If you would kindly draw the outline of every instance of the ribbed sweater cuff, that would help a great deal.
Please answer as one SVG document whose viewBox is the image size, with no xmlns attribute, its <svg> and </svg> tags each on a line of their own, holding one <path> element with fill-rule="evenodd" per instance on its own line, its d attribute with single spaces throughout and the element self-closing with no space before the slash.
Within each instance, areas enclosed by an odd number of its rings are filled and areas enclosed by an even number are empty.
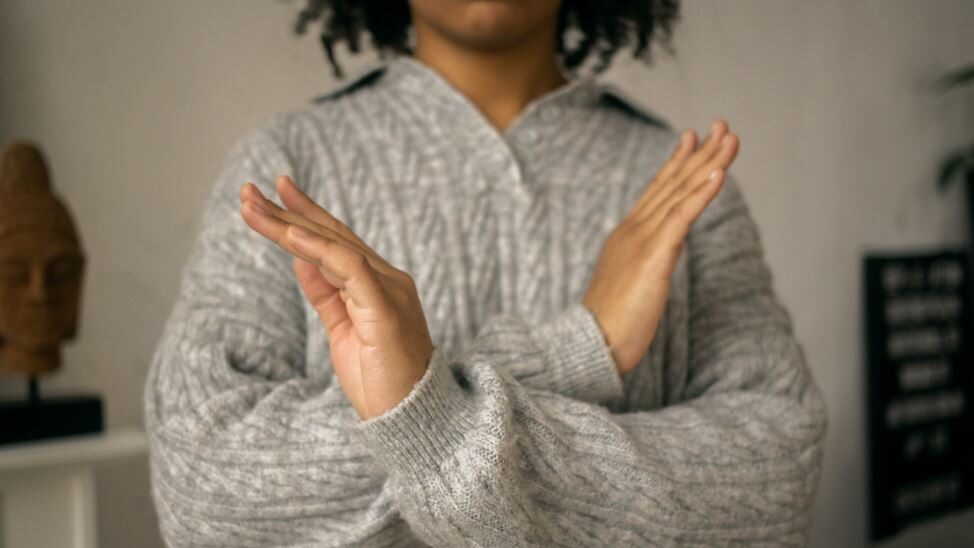
<svg viewBox="0 0 974 548">
<path fill-rule="evenodd" d="M 555 319 L 533 329 L 534 338 L 546 351 L 554 369 L 553 374 L 549 376 L 552 391 L 589 402 L 608 403 L 623 397 L 623 384 L 613 357 L 596 318 L 581 302 L 577 301 L 559 314 Z"/>
<path fill-rule="evenodd" d="M 473 427 L 474 403 L 472 394 L 464 389 L 452 374 L 447 357 L 435 346 L 427 370 L 424 375 L 414 386 L 412 391 L 394 407 L 381 415 L 360 422 L 354 426 L 364 437 L 366 442 L 375 450 L 376 456 L 387 468 L 413 477 L 422 475 L 424 471 L 434 470 L 462 444 L 465 436 Z"/>
</svg>

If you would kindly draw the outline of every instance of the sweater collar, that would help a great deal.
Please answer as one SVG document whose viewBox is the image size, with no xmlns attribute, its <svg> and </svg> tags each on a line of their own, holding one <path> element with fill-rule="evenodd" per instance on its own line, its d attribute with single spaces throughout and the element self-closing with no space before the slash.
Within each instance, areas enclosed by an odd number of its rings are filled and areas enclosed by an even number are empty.
<svg viewBox="0 0 974 548">
<path fill-rule="evenodd" d="M 400 55 L 386 63 L 388 82 L 393 85 L 399 85 L 437 95 L 445 99 L 468 101 L 466 97 L 434 69 L 408 55 Z M 526 105 L 522 113 L 535 109 L 541 104 L 551 104 L 583 106 L 593 105 L 598 99 L 598 85 L 591 76 L 578 77 L 565 75 L 566 82 L 560 86 L 537 97 Z"/>
<path fill-rule="evenodd" d="M 391 59 L 382 60 L 334 87 L 328 92 L 315 98 L 316 103 L 338 96 L 375 81 L 381 81 L 384 85 L 401 86 L 405 89 L 424 94 L 434 100 L 434 104 L 456 114 L 458 109 L 475 109 L 472 103 L 434 69 L 406 54 L 394 54 Z M 556 110 L 560 107 L 592 107 L 612 101 L 654 125 L 669 128 L 669 124 L 662 118 L 641 104 L 615 85 L 599 81 L 592 75 L 566 75 L 567 83 L 534 99 L 521 112 L 509 129 L 517 125 L 533 111 L 539 109 Z"/>
</svg>

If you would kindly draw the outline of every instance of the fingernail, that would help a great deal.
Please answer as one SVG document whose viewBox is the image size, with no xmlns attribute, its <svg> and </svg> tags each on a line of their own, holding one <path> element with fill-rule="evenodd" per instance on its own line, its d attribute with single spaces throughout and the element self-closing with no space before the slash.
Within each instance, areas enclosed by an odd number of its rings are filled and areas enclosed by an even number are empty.
<svg viewBox="0 0 974 548">
<path fill-rule="evenodd" d="M 711 181 L 715 180 L 719 177 L 720 171 L 720 169 L 716 169 L 710 174 L 709 178 Z"/>
</svg>

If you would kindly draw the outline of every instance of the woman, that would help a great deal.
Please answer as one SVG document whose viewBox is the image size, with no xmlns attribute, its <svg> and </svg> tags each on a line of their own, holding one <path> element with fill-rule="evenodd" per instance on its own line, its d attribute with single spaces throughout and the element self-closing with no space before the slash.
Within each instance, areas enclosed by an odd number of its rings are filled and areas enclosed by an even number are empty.
<svg viewBox="0 0 974 548">
<path fill-rule="evenodd" d="M 154 359 L 146 390 L 146 418 L 151 435 L 153 490 L 164 537 L 173 546 L 583 546 L 800 544 L 806 541 L 820 464 L 826 413 L 785 310 L 774 294 L 755 225 L 728 169 L 737 154 L 738 138 L 720 118 L 701 142 L 691 129 L 680 134 L 609 86 L 572 71 L 594 54 L 600 71 L 622 46 L 646 55 L 648 42 L 666 37 L 678 14 L 675 1 L 639 2 L 417 0 L 385 4 L 311 1 L 299 25 L 321 18 L 326 51 L 343 39 L 356 49 L 363 26 L 392 58 L 322 97 L 313 108 L 277 116 L 235 147 L 207 205 L 198 242 L 185 269 L 181 292 Z"/>
</svg>

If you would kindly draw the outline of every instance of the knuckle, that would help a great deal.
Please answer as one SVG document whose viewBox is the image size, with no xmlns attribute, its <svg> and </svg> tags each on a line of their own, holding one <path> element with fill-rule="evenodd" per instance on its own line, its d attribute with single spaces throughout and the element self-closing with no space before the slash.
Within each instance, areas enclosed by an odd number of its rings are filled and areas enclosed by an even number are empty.
<svg viewBox="0 0 974 548">
<path fill-rule="evenodd" d="M 366 257 L 360 254 L 355 254 L 350 260 L 350 264 L 351 268 L 358 272 L 371 276 L 372 274 L 372 269 Z"/>
<path fill-rule="evenodd" d="M 411 291 L 416 291 L 417 287 L 415 279 L 409 274 L 404 271 L 402 275 L 404 279 L 404 286 Z"/>
<path fill-rule="evenodd" d="M 323 257 L 325 253 L 329 253 L 331 249 L 334 245 L 334 242 L 328 238 L 316 237 L 315 240 L 315 244 L 314 255 L 319 258 L 319 259 Z"/>
<path fill-rule="evenodd" d="M 689 211 L 686 202 L 678 202 L 670 207 L 666 215 L 667 220 L 670 222 L 684 223 L 690 220 L 689 217 Z"/>
<path fill-rule="evenodd" d="M 681 251 L 683 244 L 683 239 L 679 239 L 675 241 L 670 243 L 666 246 L 667 258 L 671 261 L 675 260 L 679 255 Z"/>
<path fill-rule="evenodd" d="M 611 231 L 606 240 L 609 242 L 617 243 L 628 240 L 631 234 L 635 231 L 636 223 L 634 219 L 627 219 L 627 220 L 618 225 Z"/>
<path fill-rule="evenodd" d="M 695 177 L 700 178 L 708 177 L 718 166 L 719 168 L 719 162 L 715 161 L 708 161 L 697 168 L 694 173 Z"/>
<path fill-rule="evenodd" d="M 668 161 L 664 166 L 663 169 L 669 173 L 679 169 L 686 164 L 689 159 L 693 157 L 691 153 L 685 153 L 677 156 Z"/>
<path fill-rule="evenodd" d="M 407 293 L 415 291 L 416 287 L 415 281 L 411 275 L 404 271 L 397 269 L 394 274 L 394 278 L 397 283 L 397 286 L 403 289 Z"/>
<path fill-rule="evenodd" d="M 692 178 L 690 174 L 685 172 L 682 172 L 675 177 L 676 181 L 675 183 L 679 188 L 685 187 Z"/>
<path fill-rule="evenodd" d="M 292 244 L 295 240 L 294 233 L 289 228 L 277 234 L 274 238 L 275 242 L 280 246 L 288 250 Z"/>
<path fill-rule="evenodd" d="M 661 263 L 668 263 L 674 256 L 678 255 L 679 251 L 682 247 L 683 239 L 679 237 L 673 237 L 670 235 L 661 235 L 660 237 L 652 239 L 647 245 L 652 251 L 646 259 L 650 266 L 655 266 Z"/>
</svg>

